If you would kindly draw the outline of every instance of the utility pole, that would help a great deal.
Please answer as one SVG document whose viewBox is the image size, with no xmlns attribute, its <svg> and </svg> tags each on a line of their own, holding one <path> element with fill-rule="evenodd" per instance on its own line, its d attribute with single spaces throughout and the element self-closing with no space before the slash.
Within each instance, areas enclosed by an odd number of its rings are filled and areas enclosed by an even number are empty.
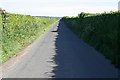
<svg viewBox="0 0 120 80">
<path fill-rule="evenodd" d="M 2 21 L 3 29 L 4 29 L 6 25 L 7 19 L 6 11 L 1 9 L 0 7 L 0 13 L 2 17 Z"/>
<path fill-rule="evenodd" d="M 120 0 L 118 3 L 118 11 L 120 11 Z"/>
</svg>

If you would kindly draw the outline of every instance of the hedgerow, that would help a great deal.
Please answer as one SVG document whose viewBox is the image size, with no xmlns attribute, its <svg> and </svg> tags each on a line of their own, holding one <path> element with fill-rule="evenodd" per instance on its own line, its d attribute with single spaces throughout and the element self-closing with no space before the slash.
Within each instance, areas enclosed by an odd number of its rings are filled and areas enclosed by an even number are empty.
<svg viewBox="0 0 120 80">
<path fill-rule="evenodd" d="M 82 12 L 82 13 L 78 15 L 79 16 L 73 18 L 67 17 L 63 17 L 63 19 L 66 25 L 76 34 L 83 40 L 100 52 L 104 55 L 111 60 L 112 63 L 116 66 L 120 68 L 120 62 L 119 64 L 120 59 L 119 44 L 118 44 L 120 41 L 119 34 L 120 30 L 119 25 L 120 21 L 119 23 L 120 17 L 120 12 L 100 13 L 102 14 L 90 14 L 86 13 L 88 14 Z"/>
<path fill-rule="evenodd" d="M 37 17 L 33 17 L 29 15 L 14 14 L 8 13 L 4 11 L 2 11 L 1 14 L 0 19 L 1 17 L 0 22 L 3 24 L 1 25 L 0 26 L 0 30 L 1 28 L 0 33 L 3 35 L 1 36 L 0 37 L 0 42 L 2 46 L 0 55 L 1 55 L 0 57 L 2 61 L 0 62 L 2 63 L 9 59 L 10 58 L 15 54 L 35 40 L 35 39 L 45 32 L 46 30 L 50 28 L 50 25 L 54 23 L 57 19 L 58 18 L 49 18 Z"/>
</svg>

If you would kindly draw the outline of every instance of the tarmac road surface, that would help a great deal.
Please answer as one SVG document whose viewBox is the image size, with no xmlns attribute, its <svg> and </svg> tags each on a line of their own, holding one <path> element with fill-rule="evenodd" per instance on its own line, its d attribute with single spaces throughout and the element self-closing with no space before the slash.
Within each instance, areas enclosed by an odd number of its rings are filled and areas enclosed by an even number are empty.
<svg viewBox="0 0 120 80">
<path fill-rule="evenodd" d="M 0 67 L 2 67 L 2 77 L 5 78 L 48 78 L 52 77 L 61 78 L 117 78 L 118 76 L 118 69 L 117 69 L 111 64 L 109 60 L 108 60 L 100 53 L 77 37 L 77 36 L 66 27 L 62 21 L 57 21 L 51 28 L 51 29 L 27 47 L 17 55 L 12 58 Z"/>
</svg>

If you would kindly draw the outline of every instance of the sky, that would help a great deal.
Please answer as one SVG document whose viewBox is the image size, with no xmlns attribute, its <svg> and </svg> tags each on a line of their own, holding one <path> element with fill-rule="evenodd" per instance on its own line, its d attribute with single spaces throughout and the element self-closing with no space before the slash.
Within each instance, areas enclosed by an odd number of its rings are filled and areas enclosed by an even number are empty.
<svg viewBox="0 0 120 80">
<path fill-rule="evenodd" d="M 98 13 L 113 11 L 117 11 L 118 9 L 118 4 L 119 0 L 0 0 L 0 8 L 4 9 L 8 12 L 22 14 L 30 15 L 35 16 L 56 16 L 60 17 L 67 16 L 76 16 L 81 12 Z"/>
</svg>

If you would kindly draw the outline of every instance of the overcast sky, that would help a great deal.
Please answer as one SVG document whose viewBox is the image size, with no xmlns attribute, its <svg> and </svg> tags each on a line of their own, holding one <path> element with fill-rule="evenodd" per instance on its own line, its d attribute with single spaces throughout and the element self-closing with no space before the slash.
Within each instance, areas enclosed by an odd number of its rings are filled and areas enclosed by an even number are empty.
<svg viewBox="0 0 120 80">
<path fill-rule="evenodd" d="M 82 12 L 99 13 L 106 11 L 117 11 L 118 9 L 118 1 L 120 0 L 0 0 L 0 7 L 4 9 L 9 12 L 23 14 L 31 15 L 44 16 L 75 16 L 79 13 Z"/>
</svg>

